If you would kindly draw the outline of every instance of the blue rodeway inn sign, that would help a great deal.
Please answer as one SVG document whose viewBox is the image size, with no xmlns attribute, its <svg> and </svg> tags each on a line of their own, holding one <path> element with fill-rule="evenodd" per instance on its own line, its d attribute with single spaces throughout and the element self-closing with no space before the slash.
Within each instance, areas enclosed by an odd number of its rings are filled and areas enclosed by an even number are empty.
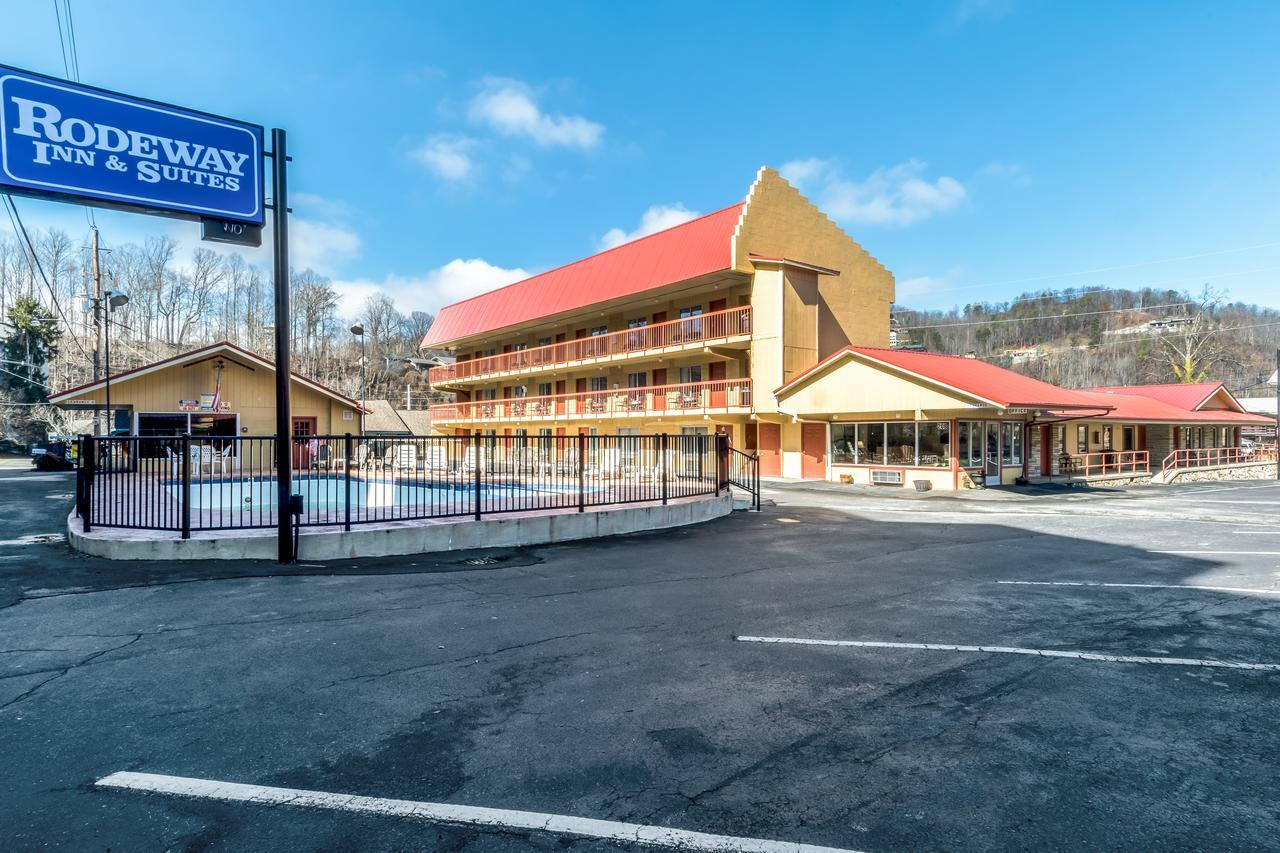
<svg viewBox="0 0 1280 853">
<path fill-rule="evenodd" d="M 0 190 L 193 219 L 207 218 L 259 225 L 263 224 L 263 127 L 0 66 Z"/>
</svg>

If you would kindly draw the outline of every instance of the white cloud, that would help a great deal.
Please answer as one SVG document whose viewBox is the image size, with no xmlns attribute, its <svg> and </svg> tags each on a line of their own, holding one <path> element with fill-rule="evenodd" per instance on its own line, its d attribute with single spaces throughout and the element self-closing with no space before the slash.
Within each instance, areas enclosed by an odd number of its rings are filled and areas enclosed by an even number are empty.
<svg viewBox="0 0 1280 853">
<path fill-rule="evenodd" d="M 862 182 L 846 179 L 837 161 L 810 158 L 786 163 L 780 170 L 784 177 L 811 196 L 814 202 L 834 219 L 844 223 L 895 226 L 906 226 L 955 209 L 963 203 L 967 195 L 965 187 L 955 178 L 943 176 L 931 182 L 925 176 L 927 163 L 916 159 L 876 170 Z"/>
<path fill-rule="evenodd" d="M 358 257 L 362 242 L 356 233 L 338 224 L 316 221 L 295 216 L 289 220 L 289 237 L 290 265 L 299 270 L 309 268 L 323 275 L 334 275 L 349 261 Z"/>
<path fill-rule="evenodd" d="M 481 89 L 468 106 L 471 120 L 487 126 L 506 136 L 528 138 L 541 145 L 588 149 L 596 147 L 601 141 L 604 131 L 603 125 L 580 116 L 544 113 L 536 102 L 534 90 L 520 80 L 497 77 L 487 77 L 482 80 Z"/>
<path fill-rule="evenodd" d="M 420 310 L 436 313 L 442 306 L 527 278 L 530 274 L 522 268 L 502 268 L 479 258 L 465 259 L 457 258 L 420 276 L 391 275 L 379 282 L 367 279 L 343 280 L 335 281 L 333 285 L 339 296 L 339 312 L 346 317 L 354 317 L 362 310 L 366 299 L 371 295 L 381 292 L 391 297 L 399 311 L 403 313 Z"/>
<path fill-rule="evenodd" d="M 1026 186 L 1032 183 L 1032 179 L 1026 168 L 1020 164 L 1000 161 L 993 161 L 986 164 L 978 170 L 977 176 L 981 178 L 988 178 L 1005 181 L 1020 186 Z"/>
<path fill-rule="evenodd" d="M 436 134 L 427 139 L 423 145 L 411 152 L 411 157 L 418 161 L 443 180 L 454 182 L 466 180 L 475 173 L 476 163 L 472 153 L 477 144 L 476 140 L 463 136 L 448 134 Z"/>
<path fill-rule="evenodd" d="M 608 249 L 653 233 L 670 228 L 698 217 L 700 212 L 687 210 L 681 203 L 666 205 L 653 205 L 643 212 L 639 226 L 635 230 L 628 232 L 620 228 L 611 228 L 600 240 L 601 248 Z"/>
</svg>

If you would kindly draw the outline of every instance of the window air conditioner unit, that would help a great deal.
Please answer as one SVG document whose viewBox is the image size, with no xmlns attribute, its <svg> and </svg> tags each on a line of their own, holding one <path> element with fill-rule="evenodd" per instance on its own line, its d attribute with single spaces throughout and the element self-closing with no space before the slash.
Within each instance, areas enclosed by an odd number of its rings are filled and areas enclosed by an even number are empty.
<svg viewBox="0 0 1280 853">
<path fill-rule="evenodd" d="M 871 470 L 871 483 L 877 485 L 902 485 L 903 481 L 903 472 L 891 470 Z"/>
</svg>

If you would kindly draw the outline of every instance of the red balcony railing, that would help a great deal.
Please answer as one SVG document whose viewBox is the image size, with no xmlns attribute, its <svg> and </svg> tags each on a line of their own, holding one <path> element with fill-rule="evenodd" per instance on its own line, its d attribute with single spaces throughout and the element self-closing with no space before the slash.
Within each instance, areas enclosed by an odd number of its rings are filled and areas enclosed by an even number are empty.
<svg viewBox="0 0 1280 853">
<path fill-rule="evenodd" d="M 519 372 L 611 357 L 747 335 L 751 334 L 751 310 L 748 305 L 705 314 L 527 349 L 458 362 L 429 369 L 428 376 L 432 386 L 489 375 Z"/>
<path fill-rule="evenodd" d="M 749 409 L 751 405 L 751 379 L 730 379 L 704 382 L 603 390 L 568 394 L 462 402 L 430 406 L 433 423 L 469 421 L 512 421 L 591 417 L 610 418 L 637 415 L 682 415 L 741 408 Z"/>
<path fill-rule="evenodd" d="M 1187 448 L 1174 450 L 1165 457 L 1162 467 L 1163 472 L 1180 469 L 1202 468 L 1254 462 L 1275 462 L 1277 451 L 1275 445 L 1252 445 L 1254 446 L 1211 448 Z"/>
<path fill-rule="evenodd" d="M 1081 454 L 1063 454 L 1058 458 L 1058 473 L 1085 477 L 1114 474 L 1148 473 L 1150 469 L 1149 451 L 1116 451 L 1112 450 Z"/>
</svg>

